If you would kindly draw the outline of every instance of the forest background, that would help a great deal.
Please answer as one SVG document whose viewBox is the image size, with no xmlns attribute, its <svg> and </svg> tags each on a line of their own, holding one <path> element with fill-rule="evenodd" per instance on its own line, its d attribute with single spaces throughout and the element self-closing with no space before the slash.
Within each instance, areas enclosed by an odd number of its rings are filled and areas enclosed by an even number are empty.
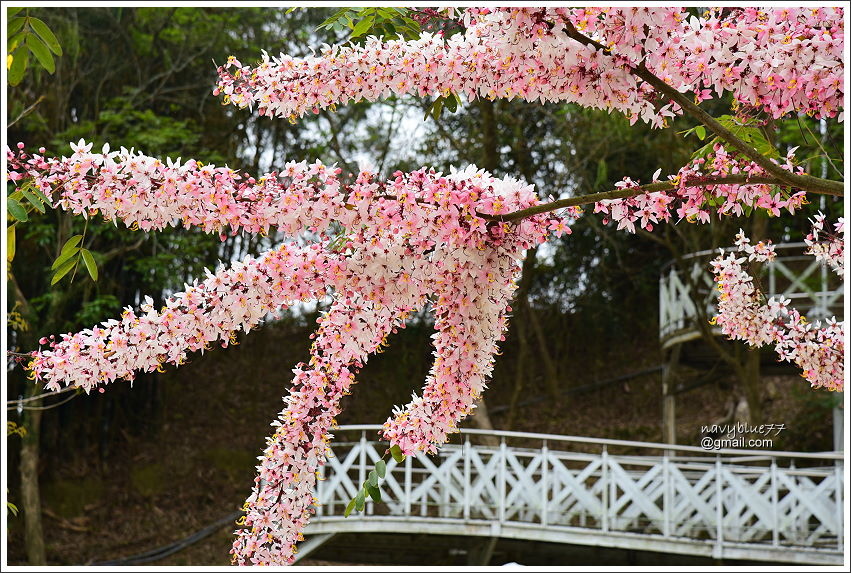
<svg viewBox="0 0 851 573">
<path fill-rule="evenodd" d="M 7 86 L 7 142 L 46 147 L 48 154 L 70 154 L 68 142 L 80 139 L 141 150 L 152 156 L 190 158 L 260 174 L 288 162 L 319 159 L 353 173 L 364 167 L 385 176 L 427 165 L 443 171 L 473 163 L 499 176 L 510 174 L 533 182 L 541 195 L 568 196 L 607 190 L 624 176 L 647 182 L 656 169 L 673 174 L 704 144 L 683 118 L 664 131 L 630 123 L 622 116 L 570 105 L 478 100 L 435 115 L 432 100 L 405 97 L 346 106 L 288 124 L 237 111 L 212 97 L 216 66 L 232 54 L 245 63 L 258 59 L 261 49 L 305 56 L 309 46 L 347 41 L 352 31 L 344 26 L 317 29 L 331 10 L 91 7 L 26 9 L 52 29 L 62 47 L 52 74 L 32 60 L 19 85 Z M 240 507 L 293 365 L 305 359 L 321 304 L 288 311 L 228 349 L 217 349 L 163 374 L 140 374 L 134 384 L 114 384 L 104 394 L 62 395 L 17 407 L 17 399 L 38 393 L 17 364 L 10 361 L 6 391 L 9 426 L 5 459 L 10 501 L 26 512 L 22 498 L 39 500 L 42 536 L 20 514 L 8 514 L 8 563 L 82 564 L 134 554 L 179 539 Z M 661 352 L 658 340 L 659 277 L 665 265 L 686 253 L 730 245 L 740 225 L 754 236 L 799 241 L 817 204 L 793 217 L 713 221 L 711 225 L 661 225 L 652 233 L 629 235 L 586 215 L 573 226 L 573 233 L 531 252 L 525 263 L 510 328 L 485 399 L 487 411 L 469 422 L 483 427 L 662 442 Z M 151 294 L 156 304 L 210 267 L 268 249 L 277 237 L 236 236 L 221 241 L 188 229 L 154 233 L 134 232 L 49 209 L 15 225 L 15 254 L 8 271 L 8 349 L 22 353 L 37 347 L 39 337 L 91 327 Z M 773 444 L 778 450 L 832 450 L 831 411 L 838 397 L 811 389 L 796 376 L 747 376 L 718 357 L 709 373 L 682 370 L 676 430 L 678 442 L 697 446 L 700 426 L 738 414 L 787 426 Z M 366 367 L 338 423 L 380 423 L 423 382 L 432 359 L 430 315 L 422 312 Z M 781 151 L 799 145 L 798 157 L 809 158 L 808 172 L 841 180 L 843 149 L 842 125 L 803 118 L 775 123 L 768 135 Z M 50 267 L 68 238 L 81 233 L 98 266 L 96 283 L 81 268 L 52 285 Z M 230 527 L 159 564 L 228 564 Z M 725 347 L 743 366 L 760 359 L 742 345 Z M 710 114 L 727 113 L 728 100 L 709 102 Z M 823 204 L 830 221 L 841 215 L 841 204 Z"/>
</svg>

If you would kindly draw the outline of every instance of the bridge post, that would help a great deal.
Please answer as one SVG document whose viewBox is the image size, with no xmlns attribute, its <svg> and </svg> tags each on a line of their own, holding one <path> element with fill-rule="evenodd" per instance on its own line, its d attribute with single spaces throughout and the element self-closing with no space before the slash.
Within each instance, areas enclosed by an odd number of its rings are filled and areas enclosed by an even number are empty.
<svg viewBox="0 0 851 573">
<path fill-rule="evenodd" d="M 465 437 L 464 448 L 464 498 L 463 514 L 465 521 L 470 519 L 471 499 L 471 456 L 472 454 L 469 434 Z"/>
<path fill-rule="evenodd" d="M 605 533 L 609 531 L 608 515 L 609 499 L 608 458 L 607 445 L 603 443 L 601 458 L 601 469 L 602 491 L 601 493 L 602 503 L 601 530 Z"/>
<path fill-rule="evenodd" d="M 682 344 L 676 344 L 669 352 L 668 359 L 663 368 L 662 381 L 663 406 L 662 410 L 663 442 L 672 444 L 676 444 L 676 424 L 675 401 L 676 370 L 678 366 Z"/>
<path fill-rule="evenodd" d="M 367 443 L 365 430 L 362 431 L 359 446 L 359 476 L 358 487 L 362 488 L 363 484 L 366 479 L 366 453 Z M 364 507 L 364 511 L 368 516 L 369 512 L 368 509 Z M 370 503 L 367 499 L 367 504 L 371 504 Z"/>
<path fill-rule="evenodd" d="M 405 486 L 405 516 L 411 516 L 411 501 L 412 479 L 412 456 L 406 456 L 405 459 L 404 478 Z"/>
<path fill-rule="evenodd" d="M 540 487 L 542 492 L 541 507 L 541 523 L 545 528 L 548 524 L 548 500 L 549 496 L 548 471 L 548 454 L 547 441 L 544 439 L 541 451 L 542 464 L 541 469 L 542 474 L 541 478 Z"/>
<path fill-rule="evenodd" d="M 716 457 L 715 467 L 716 497 L 716 540 L 715 547 L 713 551 L 713 557 L 718 560 L 723 559 L 723 545 L 724 541 L 723 526 L 723 502 L 722 471 L 722 465 L 720 457 Z"/>
<path fill-rule="evenodd" d="M 500 442 L 500 455 L 499 478 L 499 488 L 500 496 L 498 508 L 499 523 L 502 524 L 505 520 L 505 512 L 506 482 L 506 464 L 507 450 L 504 435 Z"/>
<path fill-rule="evenodd" d="M 776 458 L 772 457 L 771 462 L 771 496 L 773 525 L 772 528 L 772 546 L 779 546 L 779 511 L 778 504 L 779 500 L 777 476 L 777 469 Z"/>
<path fill-rule="evenodd" d="M 663 465 L 663 533 L 664 537 L 669 537 L 671 534 L 671 520 L 670 516 L 671 510 L 670 472 L 668 451 L 665 451 L 662 459 Z"/>
</svg>

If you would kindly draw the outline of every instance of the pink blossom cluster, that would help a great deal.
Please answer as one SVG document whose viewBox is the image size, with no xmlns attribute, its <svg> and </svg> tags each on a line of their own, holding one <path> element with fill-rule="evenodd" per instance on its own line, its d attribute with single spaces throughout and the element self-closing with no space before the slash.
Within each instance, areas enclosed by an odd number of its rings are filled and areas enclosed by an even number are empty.
<svg viewBox="0 0 851 573">
<path fill-rule="evenodd" d="M 436 333 L 434 337 L 435 359 L 421 397 L 414 395 L 412 401 L 385 423 L 383 437 L 391 443 L 397 444 L 406 455 L 419 452 L 436 453 L 435 445 L 445 443 L 449 435 L 457 431 L 457 424 L 471 412 L 479 398 L 492 371 L 499 341 L 504 340 L 510 303 L 516 286 L 512 279 L 519 270 L 519 252 L 512 257 L 499 256 L 497 252 L 469 250 L 462 263 L 439 263 L 436 279 L 441 292 L 433 304 Z M 471 282 L 477 286 L 472 291 L 469 287 Z"/>
<path fill-rule="evenodd" d="M 731 91 L 741 104 L 763 110 L 776 118 L 790 112 L 805 113 L 818 117 L 834 117 L 843 107 L 844 84 L 843 79 L 844 21 L 842 8 L 793 7 L 709 9 L 700 17 L 690 16 L 684 8 L 587 8 L 583 10 L 552 9 L 554 19 L 569 19 L 574 25 L 635 65 L 644 64 L 650 71 L 681 92 L 693 92 L 699 101 Z"/>
<path fill-rule="evenodd" d="M 737 251 L 747 256 L 738 257 L 736 253 L 722 254 L 712 261 L 712 269 L 719 292 L 718 314 L 713 320 L 728 337 L 742 340 L 756 347 L 773 344 L 780 359 L 795 363 L 802 371 L 802 376 L 810 382 L 813 387 L 822 387 L 839 392 L 844 389 L 844 324 L 832 318 L 826 320 L 824 326 L 819 322 L 809 323 L 796 309 L 789 307 L 789 301 L 781 297 L 763 302 L 764 298 L 751 277 L 743 267 L 745 261 L 770 262 L 774 257 L 773 244 L 760 242 L 753 246 L 741 230 L 736 241 Z"/>
<path fill-rule="evenodd" d="M 203 351 L 218 340 L 225 346 L 242 330 L 246 332 L 253 328 L 267 315 L 300 300 L 316 299 L 325 295 L 325 286 L 344 277 L 345 263 L 341 258 L 325 252 L 316 244 L 303 247 L 288 242 L 256 259 L 250 257 L 214 274 L 207 270 L 208 278 L 168 298 L 162 310 L 155 309 L 147 296 L 138 313 L 128 306 L 119 320 L 110 319 L 91 329 L 61 335 L 59 341 L 43 338 L 40 343 L 49 345 L 50 350 L 43 350 L 35 354 L 28 366 L 34 379 L 46 382 L 47 389 L 58 390 L 61 384 L 78 386 L 88 392 L 98 386 L 120 379 L 134 380 L 136 371 L 161 371 L 165 363 L 180 365 L 186 360 L 187 351 Z"/>
<path fill-rule="evenodd" d="M 701 157 L 680 169 L 678 173 L 667 178 L 676 186 L 672 191 L 642 193 L 626 198 L 600 201 L 595 204 L 594 212 L 604 213 L 604 222 L 615 221 L 618 228 L 634 233 L 637 226 L 650 232 L 658 221 L 670 221 L 674 214 L 680 219 L 708 223 L 713 210 L 720 215 L 741 216 L 747 208 L 759 207 L 767 210 L 772 216 L 779 216 L 781 208 L 793 213 L 806 203 L 806 194 L 802 191 L 784 197 L 774 186 L 748 182 L 705 185 L 704 181 L 732 175 L 742 175 L 751 178 L 766 175 L 762 167 L 734 153 L 728 153 L 722 145 L 716 144 L 712 153 L 705 157 Z M 790 171 L 803 172 L 801 168 L 793 165 L 793 156 L 791 151 L 781 167 Z M 625 178 L 615 186 L 622 189 L 638 188 L 639 183 L 629 178 Z M 654 174 L 654 183 L 660 172 Z"/>
<path fill-rule="evenodd" d="M 351 184 L 344 181 L 339 168 L 325 166 L 320 162 L 290 162 L 281 170 L 256 179 L 223 166 L 203 165 L 195 161 L 163 161 L 123 148 L 118 152 L 91 153 L 92 145 L 81 141 L 72 145 L 75 151 L 71 157 L 53 158 L 6 149 L 11 181 L 29 178 L 57 207 L 86 216 L 101 215 L 105 220 L 120 221 L 135 229 L 156 230 L 180 224 L 220 233 L 229 228 L 232 235 L 240 231 L 267 234 L 271 228 L 291 236 L 305 229 L 321 234 L 334 233 L 330 226 L 334 220 L 348 230 L 348 243 L 364 244 L 394 234 L 408 235 L 410 248 L 420 253 L 441 243 L 479 246 L 499 244 L 509 231 L 529 242 L 541 241 L 557 216 L 546 214 L 526 219 L 517 225 L 487 221 L 477 214 L 501 214 L 538 204 L 533 188 L 509 177 L 498 180 L 473 167 L 446 175 L 425 168 L 406 174 L 397 172 L 390 181 L 378 181 L 373 173 L 361 171 Z"/>
<path fill-rule="evenodd" d="M 338 170 L 320 164 L 294 163 L 257 181 L 229 170 L 189 161 L 180 165 L 129 152 L 91 154 L 91 145 L 80 141 L 72 157 L 59 159 L 8 151 L 11 181 L 31 180 L 61 208 L 123 222 L 144 229 L 160 229 L 178 222 L 210 231 L 276 229 L 293 236 L 308 228 L 317 242 L 304 245 L 291 241 L 265 254 L 222 269 L 169 298 L 159 312 L 147 300 L 139 313 L 127 308 L 120 320 L 109 320 L 92 329 L 62 335 L 59 340 L 41 339 L 48 347 L 32 354 L 31 375 L 57 390 L 62 383 L 89 389 L 185 360 L 188 351 L 203 350 L 212 342 L 227 344 L 237 331 L 253 329 L 266 315 L 299 300 L 317 299 L 333 291 L 333 308 L 322 318 L 310 364 L 296 369 L 295 385 L 262 459 L 254 492 L 246 504 L 245 529 L 239 530 L 233 552 L 236 563 L 289 563 L 301 530 L 309 518 L 315 472 L 324 459 L 331 422 L 358 369 L 411 310 L 422 306 L 434 294 L 436 362 L 421 395 L 385 424 L 385 437 L 408 454 L 435 450 L 473 408 L 492 369 L 496 345 L 505 333 L 514 278 L 525 249 L 544 241 L 550 229 L 570 232 L 562 219 L 546 213 L 515 223 L 484 220 L 478 213 L 498 214 L 532 206 L 539 201 L 530 186 L 509 178 L 497 179 L 473 167 L 446 175 L 423 169 L 380 183 L 369 172 L 360 173 L 353 184 L 342 184 Z"/>
<path fill-rule="evenodd" d="M 275 58 L 265 53 L 257 67 L 246 66 L 232 57 L 219 70 L 219 82 L 213 94 L 224 96 L 224 101 L 242 107 L 257 107 L 260 115 L 294 118 L 351 101 L 373 101 L 394 94 L 436 95 L 459 94 L 471 101 L 477 97 L 572 102 L 587 107 L 618 110 L 634 121 L 641 119 L 659 126 L 680 110 L 676 104 L 658 98 L 654 89 L 631 73 L 638 66 L 643 66 L 680 92 L 693 92 L 698 100 L 731 91 L 740 103 L 769 112 L 775 118 L 791 112 L 804 112 L 817 117 L 833 117 L 841 110 L 844 93 L 842 56 L 844 47 L 843 11 L 837 8 L 710 9 L 701 18 L 690 17 L 684 8 L 544 8 L 468 9 L 457 16 L 466 26 L 464 33 L 446 38 L 425 33 L 415 41 L 369 39 L 361 46 L 326 46 L 315 56 L 296 58 L 283 54 Z M 570 36 L 578 31 L 599 43 L 600 49 Z"/>
<path fill-rule="evenodd" d="M 806 236 L 805 241 L 808 247 L 807 252 L 830 266 L 838 276 L 844 277 L 844 243 L 845 235 L 844 218 L 840 217 L 834 225 L 835 234 L 828 233 L 824 229 L 825 214 L 819 212 L 812 220 L 813 226 L 811 232 Z M 823 235 L 827 235 L 827 240 L 819 240 Z"/>
<path fill-rule="evenodd" d="M 356 372 L 385 341 L 388 334 L 402 326 L 406 312 L 421 305 L 423 301 L 415 285 L 401 286 L 394 299 L 395 306 L 386 306 L 355 296 L 338 298 L 320 321 L 309 364 L 299 364 L 294 370 L 293 388 L 285 399 L 287 406 L 272 424 L 275 429 L 260 460 L 254 487 L 243 508 L 246 513 L 241 523 L 245 526 L 237 531 L 231 552 L 235 565 L 286 565 L 292 562 L 298 541 L 302 540 L 302 532 L 318 502 L 314 496 L 318 470 L 325 461 L 335 417 L 341 411 L 340 399 L 349 393 Z"/>
</svg>

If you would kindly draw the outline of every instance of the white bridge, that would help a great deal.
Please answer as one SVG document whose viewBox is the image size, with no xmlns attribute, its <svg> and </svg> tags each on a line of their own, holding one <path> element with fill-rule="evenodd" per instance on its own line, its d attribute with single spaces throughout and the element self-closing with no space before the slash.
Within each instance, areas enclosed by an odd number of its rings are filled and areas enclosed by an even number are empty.
<svg viewBox="0 0 851 573">
<path fill-rule="evenodd" d="M 494 540 L 514 539 L 670 553 L 726 559 L 833 565 L 843 564 L 843 472 L 842 453 L 809 453 L 724 449 L 708 451 L 699 447 L 502 431 L 462 430 L 457 443 L 445 445 L 436 456 L 407 457 L 400 465 L 388 457 L 386 478 L 381 485 L 382 503 L 367 502 L 363 513 L 342 514 L 388 446 L 377 439 L 380 426 L 343 426 L 335 430 L 334 457 L 329 459 L 318 487 L 319 507 L 305 533 L 309 536 L 296 557 L 303 558 L 337 533 L 420 533 L 473 536 Z M 477 445 L 486 440 L 499 445 Z"/>
</svg>

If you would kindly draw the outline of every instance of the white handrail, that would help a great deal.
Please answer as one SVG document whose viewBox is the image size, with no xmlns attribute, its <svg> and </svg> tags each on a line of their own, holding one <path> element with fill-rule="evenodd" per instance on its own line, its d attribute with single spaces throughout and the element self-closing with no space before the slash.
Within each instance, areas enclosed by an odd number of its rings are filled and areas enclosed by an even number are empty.
<svg viewBox="0 0 851 573">
<path fill-rule="evenodd" d="M 551 440 L 557 442 L 582 443 L 593 445 L 600 445 L 634 447 L 650 449 L 673 450 L 689 452 L 699 452 L 708 456 L 723 455 L 733 455 L 764 456 L 768 458 L 795 458 L 833 460 L 844 460 L 844 453 L 839 451 L 825 452 L 797 452 L 766 450 L 730 449 L 709 450 L 696 446 L 681 445 L 652 442 L 644 442 L 603 438 L 598 438 L 562 435 L 542 433 L 533 433 L 499 430 L 486 430 L 469 428 L 461 428 L 460 435 L 477 435 L 510 438 L 541 440 Z M 375 424 L 341 425 L 331 431 L 336 432 L 381 430 L 383 426 Z"/>
</svg>

